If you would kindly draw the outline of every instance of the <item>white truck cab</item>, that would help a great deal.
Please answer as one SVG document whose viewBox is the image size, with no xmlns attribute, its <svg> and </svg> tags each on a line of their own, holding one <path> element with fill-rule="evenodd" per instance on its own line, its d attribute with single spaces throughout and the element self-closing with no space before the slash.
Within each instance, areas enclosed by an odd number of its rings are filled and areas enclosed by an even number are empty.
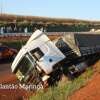
<svg viewBox="0 0 100 100">
<path fill-rule="evenodd" d="M 46 80 L 42 77 L 46 77 L 44 76 L 50 74 L 53 70 L 53 66 L 64 59 L 65 57 L 64 55 L 55 45 L 42 31 L 38 30 L 34 32 L 26 44 L 26 45 L 23 46 L 16 57 L 13 63 L 12 64 L 11 68 L 13 73 L 15 73 L 19 80 L 23 82 L 30 81 L 28 82 L 33 81 L 35 81 L 36 84 L 38 82 L 36 82 L 35 78 L 39 76 L 39 78 L 43 80 L 42 81 Z M 44 73 L 40 78 L 39 73 Z"/>
</svg>

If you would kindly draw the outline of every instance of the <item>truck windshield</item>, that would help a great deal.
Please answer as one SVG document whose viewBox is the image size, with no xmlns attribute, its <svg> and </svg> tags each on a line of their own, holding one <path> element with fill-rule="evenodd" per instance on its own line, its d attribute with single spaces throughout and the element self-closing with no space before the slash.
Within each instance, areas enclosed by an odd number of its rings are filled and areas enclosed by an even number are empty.
<svg viewBox="0 0 100 100">
<path fill-rule="evenodd" d="M 24 56 L 22 60 L 20 62 L 17 67 L 18 69 L 16 73 L 17 76 L 20 81 L 22 80 L 27 73 L 28 72 L 33 68 L 35 64 L 34 59 L 31 63 L 31 58 L 30 60 L 29 55 L 25 55 L 27 56 Z"/>
</svg>

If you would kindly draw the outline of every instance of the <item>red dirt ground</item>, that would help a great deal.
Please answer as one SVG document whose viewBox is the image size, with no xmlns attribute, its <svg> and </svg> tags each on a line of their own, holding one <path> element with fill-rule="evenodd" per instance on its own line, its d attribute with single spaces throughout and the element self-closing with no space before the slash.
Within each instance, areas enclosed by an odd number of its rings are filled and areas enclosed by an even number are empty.
<svg viewBox="0 0 100 100">
<path fill-rule="evenodd" d="M 98 64 L 95 64 L 94 68 L 94 72 L 95 72 L 92 78 L 87 84 L 87 85 L 74 93 L 69 99 L 70 100 L 100 100 L 100 62 L 96 63 Z"/>
<path fill-rule="evenodd" d="M 26 91 L 22 89 L 10 89 L 12 90 L 8 89 L 1 89 L 1 85 L 0 87 L 0 100 L 28 100 L 28 95 L 30 94 Z M 18 82 L 15 76 L 12 74 L 10 68 L 11 70 L 10 65 L 11 64 L 0 64 L 0 85 L 3 84 L 3 85 L 6 84 L 18 84 Z"/>
<path fill-rule="evenodd" d="M 0 39 L 1 43 L 2 42 L 15 41 L 24 40 L 22 41 L 26 41 L 31 37 L 29 36 L 1 36 Z M 52 40 L 53 40 L 63 35 L 48 35 L 48 37 Z"/>
</svg>

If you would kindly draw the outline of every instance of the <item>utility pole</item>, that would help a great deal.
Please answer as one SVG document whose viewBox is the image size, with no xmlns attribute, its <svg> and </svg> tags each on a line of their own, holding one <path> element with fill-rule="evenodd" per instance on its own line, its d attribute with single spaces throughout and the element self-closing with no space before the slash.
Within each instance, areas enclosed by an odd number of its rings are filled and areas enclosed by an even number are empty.
<svg viewBox="0 0 100 100">
<path fill-rule="evenodd" d="M 2 13 L 3 9 L 3 4 L 2 0 L 1 0 L 0 5 L 0 10 L 1 16 L 3 12 Z"/>
</svg>

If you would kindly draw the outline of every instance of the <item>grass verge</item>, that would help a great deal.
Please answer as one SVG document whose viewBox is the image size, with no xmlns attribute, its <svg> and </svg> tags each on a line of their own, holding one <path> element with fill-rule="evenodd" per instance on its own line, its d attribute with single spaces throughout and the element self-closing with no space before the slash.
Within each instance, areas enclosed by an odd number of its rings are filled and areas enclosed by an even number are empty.
<svg viewBox="0 0 100 100">
<path fill-rule="evenodd" d="M 68 98 L 71 94 L 72 96 L 72 93 L 84 86 L 85 86 L 87 82 L 93 74 L 93 71 L 91 67 L 90 67 L 85 71 L 87 72 L 85 72 L 77 78 L 72 81 L 68 81 L 64 82 L 60 81 L 57 87 L 52 87 L 48 88 L 48 90 L 46 92 L 42 90 L 37 92 L 38 93 L 34 96 L 32 96 L 31 95 L 30 100 L 68 100 Z"/>
</svg>

